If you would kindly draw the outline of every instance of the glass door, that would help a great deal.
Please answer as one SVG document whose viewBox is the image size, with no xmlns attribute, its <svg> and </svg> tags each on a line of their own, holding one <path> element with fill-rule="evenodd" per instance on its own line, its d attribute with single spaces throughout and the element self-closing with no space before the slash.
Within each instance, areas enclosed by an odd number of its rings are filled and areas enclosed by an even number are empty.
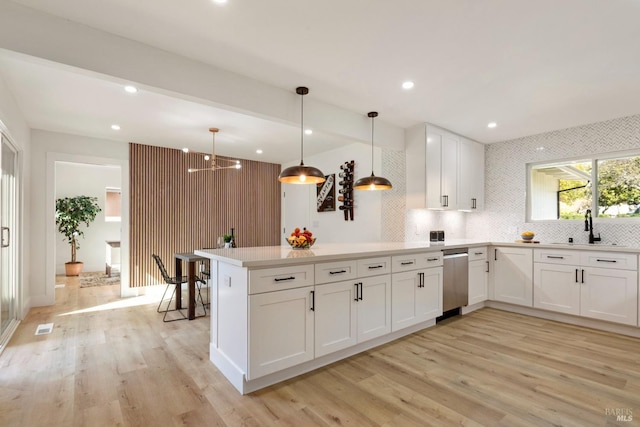
<svg viewBox="0 0 640 427">
<path fill-rule="evenodd" d="M 0 179 L 0 310 L 0 346 L 8 340 L 8 336 L 12 331 L 11 325 L 17 322 L 17 282 L 16 278 L 17 264 L 17 247 L 15 239 L 16 235 L 17 211 L 17 154 L 7 139 L 2 134 L 0 157 L 1 174 Z"/>
</svg>

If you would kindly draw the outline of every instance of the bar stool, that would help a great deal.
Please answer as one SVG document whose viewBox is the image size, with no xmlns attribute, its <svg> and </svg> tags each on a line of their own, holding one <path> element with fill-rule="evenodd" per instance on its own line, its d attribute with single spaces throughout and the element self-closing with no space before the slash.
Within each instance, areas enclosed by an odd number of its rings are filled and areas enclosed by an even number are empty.
<svg viewBox="0 0 640 427">
<path fill-rule="evenodd" d="M 167 285 L 157 308 L 158 313 L 164 312 L 163 322 L 170 322 L 178 320 L 188 319 L 181 310 L 175 308 L 170 310 L 171 303 L 176 293 L 177 285 L 186 284 L 188 283 L 188 277 L 186 276 L 173 277 L 169 276 L 162 260 L 157 254 L 151 254 L 161 272 L 163 279 Z M 196 288 L 197 294 L 195 299 L 196 309 L 197 307 L 198 296 L 199 298 L 204 312 L 200 317 L 206 316 L 206 308 L 201 293 L 201 287 L 204 280 L 198 277 L 196 280 Z M 161 306 L 165 299 L 166 294 L 170 287 L 173 287 L 170 298 L 165 310 L 161 310 Z M 182 317 L 174 319 L 167 320 L 167 315 L 169 311 L 178 311 Z"/>
</svg>

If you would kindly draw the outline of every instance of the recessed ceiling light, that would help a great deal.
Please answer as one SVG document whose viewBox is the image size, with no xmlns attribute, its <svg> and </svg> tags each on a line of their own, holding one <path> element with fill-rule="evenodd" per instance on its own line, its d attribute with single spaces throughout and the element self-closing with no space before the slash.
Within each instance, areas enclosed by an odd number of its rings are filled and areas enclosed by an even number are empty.
<svg viewBox="0 0 640 427">
<path fill-rule="evenodd" d="M 305 132 L 306 135 L 310 135 L 314 132 L 310 129 L 306 129 Z"/>
<path fill-rule="evenodd" d="M 495 128 L 497 125 L 497 123 L 495 122 L 491 122 L 487 124 L 488 128 Z"/>
<path fill-rule="evenodd" d="M 402 88 L 408 90 L 408 89 L 412 89 L 414 86 L 414 82 L 412 81 L 406 81 L 402 83 Z"/>
<path fill-rule="evenodd" d="M 130 85 L 128 85 L 124 87 L 124 90 L 129 93 L 135 93 L 139 90 L 134 86 Z"/>
<path fill-rule="evenodd" d="M 545 147 L 543 146 L 538 146 L 540 147 L 536 147 L 536 151 L 541 151 L 545 150 Z"/>
<path fill-rule="evenodd" d="M 111 128 L 114 130 L 119 130 L 122 128 L 118 125 L 116 124 L 112 124 L 114 125 L 111 125 Z"/>
<path fill-rule="evenodd" d="M 182 151 L 185 153 L 188 153 L 189 152 L 189 148 L 185 148 L 187 147 L 183 148 L 182 147 Z"/>
<path fill-rule="evenodd" d="M 213 0 L 214 3 L 219 4 L 223 4 L 227 3 L 227 0 Z"/>
<path fill-rule="evenodd" d="M 259 149 L 257 149 L 256 152 L 258 154 L 262 154 L 263 152 L 263 150 Z"/>
</svg>

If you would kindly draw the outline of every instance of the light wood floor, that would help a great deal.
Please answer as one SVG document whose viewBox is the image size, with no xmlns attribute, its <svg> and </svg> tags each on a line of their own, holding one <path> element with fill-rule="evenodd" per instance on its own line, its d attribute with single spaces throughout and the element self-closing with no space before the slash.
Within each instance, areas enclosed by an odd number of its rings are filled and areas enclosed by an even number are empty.
<svg viewBox="0 0 640 427">
<path fill-rule="evenodd" d="M 240 396 L 208 360 L 208 318 L 164 324 L 153 303 L 114 309 L 119 302 L 117 286 L 78 289 L 77 281 L 72 279 L 56 295 L 56 306 L 32 309 L 0 358 L 0 426 L 244 426 L 444 426 L 448 425 L 485 426 L 571 426 L 640 425 L 640 340 L 485 308 L 462 318 L 451 319 L 432 328 L 247 396 Z M 51 335 L 34 336 L 37 324 L 53 322 L 56 327 Z M 617 410 L 633 416 L 633 422 L 615 422 L 615 416 L 606 413 Z"/>
</svg>

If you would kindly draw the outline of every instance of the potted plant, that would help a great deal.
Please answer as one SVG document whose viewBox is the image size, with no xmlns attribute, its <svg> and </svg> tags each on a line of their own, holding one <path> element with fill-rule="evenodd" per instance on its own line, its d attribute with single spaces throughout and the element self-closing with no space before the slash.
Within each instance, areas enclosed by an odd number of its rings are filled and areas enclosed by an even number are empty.
<svg viewBox="0 0 640 427">
<path fill-rule="evenodd" d="M 225 244 L 224 247 L 229 249 L 231 241 L 233 236 L 230 234 L 223 234 L 223 239 Z"/>
<path fill-rule="evenodd" d="M 78 240 L 79 236 L 84 236 L 84 232 L 79 228 L 83 223 L 88 227 L 90 223 L 94 221 L 97 214 L 101 210 L 97 202 L 97 197 L 81 196 L 60 198 L 56 200 L 56 224 L 59 232 L 64 235 L 71 247 L 71 261 L 65 264 L 66 276 L 78 276 L 83 269 L 83 263 L 76 260 L 76 252 L 80 248 Z"/>
</svg>

